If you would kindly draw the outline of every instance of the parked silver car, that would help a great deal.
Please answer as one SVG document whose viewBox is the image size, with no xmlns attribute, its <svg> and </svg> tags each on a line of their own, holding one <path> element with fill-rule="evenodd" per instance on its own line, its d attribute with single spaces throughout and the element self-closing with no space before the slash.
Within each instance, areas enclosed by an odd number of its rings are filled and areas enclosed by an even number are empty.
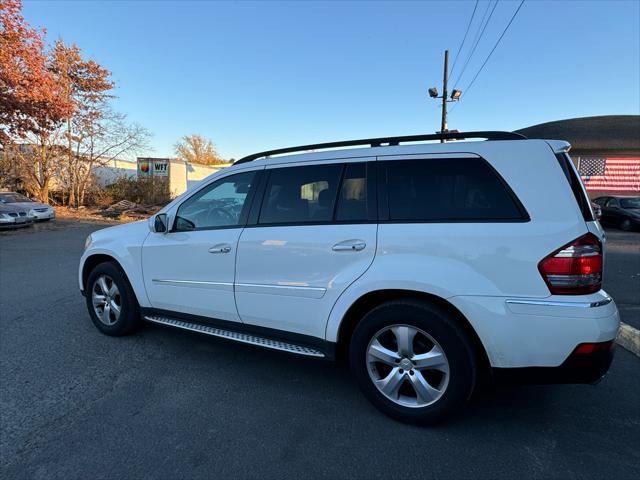
<svg viewBox="0 0 640 480">
<path fill-rule="evenodd" d="M 29 210 L 22 207 L 11 204 L 0 203 L 0 229 L 11 228 L 16 228 L 28 226 L 33 223 L 33 218 L 29 216 Z"/>
<path fill-rule="evenodd" d="M 34 220 L 50 220 L 55 218 L 55 209 L 47 204 L 35 201 L 19 193 L 6 191 L 4 192 L 0 192 L 0 205 L 12 205 L 24 209 L 28 212 L 28 216 Z"/>
</svg>

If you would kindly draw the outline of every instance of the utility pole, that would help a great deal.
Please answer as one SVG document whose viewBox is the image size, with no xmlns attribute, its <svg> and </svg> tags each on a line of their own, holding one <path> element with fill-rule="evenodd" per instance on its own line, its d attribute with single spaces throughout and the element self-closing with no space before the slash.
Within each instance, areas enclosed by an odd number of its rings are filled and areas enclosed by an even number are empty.
<svg viewBox="0 0 640 480">
<path fill-rule="evenodd" d="M 428 89 L 428 93 L 431 98 L 442 99 L 442 110 L 441 127 L 440 131 L 435 133 L 444 133 L 448 132 L 447 115 L 447 103 L 457 101 L 460 99 L 461 94 L 461 90 L 453 89 L 449 100 L 448 95 L 448 50 L 445 50 L 444 55 L 443 91 L 442 97 L 438 95 L 438 91 L 436 87 L 432 87 Z M 441 139 L 441 143 L 444 143 L 445 139 Z"/>
<path fill-rule="evenodd" d="M 447 91 L 448 83 L 448 57 L 449 51 L 445 49 L 444 56 L 444 65 L 443 84 L 442 107 L 441 133 L 445 133 L 447 130 L 447 99 L 448 89 Z M 440 141 L 443 143 L 444 139 Z"/>
</svg>

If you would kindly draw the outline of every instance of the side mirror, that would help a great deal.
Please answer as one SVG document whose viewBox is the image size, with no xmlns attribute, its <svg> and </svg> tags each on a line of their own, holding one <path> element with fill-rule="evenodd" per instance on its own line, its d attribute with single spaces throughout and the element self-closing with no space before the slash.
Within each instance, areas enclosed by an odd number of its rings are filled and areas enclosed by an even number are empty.
<svg viewBox="0 0 640 480">
<path fill-rule="evenodd" d="M 167 226 L 167 213 L 161 213 L 154 216 L 150 217 L 149 222 L 149 228 L 151 232 L 158 233 L 166 233 L 168 229 Z"/>
</svg>

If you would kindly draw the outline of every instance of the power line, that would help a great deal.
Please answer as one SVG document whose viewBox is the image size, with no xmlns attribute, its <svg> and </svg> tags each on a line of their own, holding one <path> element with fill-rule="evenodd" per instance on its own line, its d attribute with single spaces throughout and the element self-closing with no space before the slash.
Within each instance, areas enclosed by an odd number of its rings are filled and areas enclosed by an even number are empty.
<svg viewBox="0 0 640 480">
<path fill-rule="evenodd" d="M 492 49 L 487 57 L 474 77 L 470 83 L 463 92 L 460 98 L 466 95 L 473 84 L 487 63 L 489 59 L 495 50 L 506 33 L 506 32 L 514 20 L 519 11 L 526 0 L 522 0 L 518 7 Z M 461 102 L 457 102 L 450 110 L 449 113 L 452 113 L 457 106 Z"/>
<path fill-rule="evenodd" d="M 521 0 L 520 4 L 516 10 L 505 28 L 487 57 L 474 77 L 470 83 L 465 90 L 465 95 L 472 86 L 479 75 L 482 71 L 495 50 L 504 36 L 520 10 L 526 0 Z"/>
<path fill-rule="evenodd" d="M 473 11 L 468 24 L 461 44 L 454 58 L 453 65 L 450 72 L 450 76 L 453 72 L 459 55 L 465 43 L 468 34 L 478 6 L 480 0 L 476 0 Z"/>
<path fill-rule="evenodd" d="M 480 33 L 477 35 L 476 40 L 472 49 L 463 67 L 454 84 L 454 88 L 456 88 L 470 61 L 491 19 L 499 1 L 500 0 L 496 0 L 484 26 L 482 26 L 482 22 L 479 26 Z M 485 15 L 489 8 L 491 1 L 487 4 L 487 8 L 485 11 Z"/>
<path fill-rule="evenodd" d="M 454 86 L 456 85 L 470 60 L 471 53 L 478 40 L 483 26 L 486 18 L 491 6 L 492 0 L 487 0 L 486 7 L 479 23 L 476 30 L 473 41 L 471 42 L 472 46 L 470 47 L 469 51 L 466 56 L 466 59 L 461 72 L 457 75 L 456 82 L 454 82 Z"/>
</svg>

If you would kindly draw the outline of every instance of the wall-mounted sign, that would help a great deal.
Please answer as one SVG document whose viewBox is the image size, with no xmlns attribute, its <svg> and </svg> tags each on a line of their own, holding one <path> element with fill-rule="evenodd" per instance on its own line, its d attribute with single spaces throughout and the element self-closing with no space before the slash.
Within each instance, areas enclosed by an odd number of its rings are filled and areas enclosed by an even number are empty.
<svg viewBox="0 0 640 480">
<path fill-rule="evenodd" d="M 137 166 L 138 176 L 156 176 L 167 177 L 169 174 L 169 159 L 163 158 L 144 158 L 138 157 L 137 162 Z"/>
<path fill-rule="evenodd" d="M 165 159 L 161 160 L 155 160 L 151 163 L 153 163 L 153 174 L 156 176 L 168 176 L 169 165 L 169 161 Z"/>
</svg>

